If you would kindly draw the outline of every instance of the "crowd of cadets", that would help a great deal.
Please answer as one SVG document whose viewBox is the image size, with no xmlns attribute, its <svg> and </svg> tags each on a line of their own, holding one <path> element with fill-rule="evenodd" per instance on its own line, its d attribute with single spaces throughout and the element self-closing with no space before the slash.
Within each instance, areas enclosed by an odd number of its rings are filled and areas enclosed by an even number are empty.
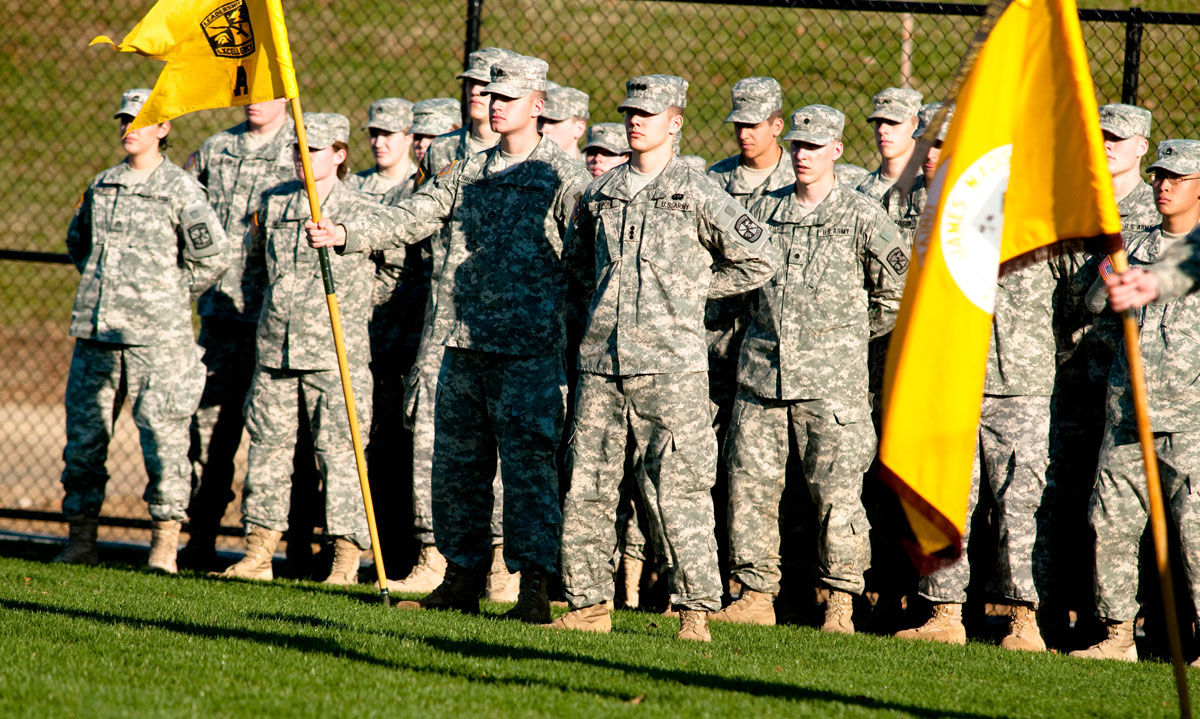
<svg viewBox="0 0 1200 719">
<path fill-rule="evenodd" d="M 844 113 L 817 103 L 784 115 L 780 83 L 760 76 L 735 82 L 729 116 L 740 152 L 713 165 L 678 155 L 689 84 L 679 76 L 653 75 L 629 79 L 620 123 L 591 124 L 587 94 L 546 81 L 547 63 L 495 47 L 473 52 L 461 77 L 468 108 L 449 98 L 376 101 L 365 125 L 375 166 L 349 176 L 350 123 L 340 114 L 305 115 L 313 177 L 326 219 L 312 223 L 292 123 L 281 100 L 248 106 L 245 122 L 208 139 L 181 170 L 163 155 L 170 122 L 123 134 L 124 162 L 99 174 L 85 192 L 68 231 L 68 251 L 82 275 L 69 331 L 77 339 L 68 382 L 63 508 L 71 533 L 60 561 L 93 563 L 114 416 L 128 398 L 141 436 L 153 533 L 149 567 L 174 573 L 182 520 L 190 519 L 189 543 L 178 559 L 198 568 L 216 563 L 215 538 L 232 493 L 233 459 L 244 429 L 251 439 L 242 502 L 246 554 L 218 576 L 269 580 L 278 542 L 306 546 L 316 523 L 333 549 L 328 584 L 354 584 L 369 540 L 315 248 L 329 247 L 359 415 L 374 466 L 404 476 L 394 463 L 410 459 L 417 565 L 389 590 L 423 596 L 400 607 L 479 613 L 481 597 L 516 603 L 504 617 L 566 630 L 610 631 L 613 603 L 637 607 L 644 573 L 664 576 L 682 639 L 709 641 L 708 621 L 767 624 L 798 619 L 823 602 L 822 631 L 853 633 L 856 617 L 910 638 L 964 644 L 963 606 L 972 574 L 968 558 L 919 580 L 896 550 L 904 521 L 874 475 L 882 365 L 946 125 L 914 89 L 886 88 L 874 96 L 871 115 L 880 162 L 873 172 L 842 162 Z M 1106 104 L 1099 117 L 1131 261 L 1142 268 L 1117 276 L 1097 256 L 1072 252 L 1007 273 L 999 283 L 971 500 L 996 530 L 987 548 L 971 547 L 976 577 L 1012 606 L 1004 648 L 1038 651 L 1074 643 L 1082 656 L 1134 660 L 1139 551 L 1147 506 L 1116 309 L 1137 305 L 1159 461 L 1193 599 L 1199 599 L 1200 538 L 1191 479 L 1200 462 L 1200 315 L 1194 242 L 1185 240 L 1200 219 L 1200 141 L 1160 141 L 1148 185 L 1139 173 L 1152 127 L 1148 110 Z M 131 89 L 116 114 L 124 133 L 150 92 Z M 561 590 L 570 611 L 552 619 L 550 595 Z M 912 158 L 920 135 L 933 141 L 926 158 Z M 193 299 L 201 319 L 198 343 L 190 328 Z"/>
</svg>

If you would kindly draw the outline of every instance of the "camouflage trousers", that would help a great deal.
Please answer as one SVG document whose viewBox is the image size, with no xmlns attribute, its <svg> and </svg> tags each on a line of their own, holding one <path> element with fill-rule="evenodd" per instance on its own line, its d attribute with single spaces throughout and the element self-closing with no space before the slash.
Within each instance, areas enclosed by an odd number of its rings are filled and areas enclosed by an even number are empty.
<svg viewBox="0 0 1200 719">
<path fill-rule="evenodd" d="M 203 315 L 198 342 L 204 351 L 202 360 L 207 374 L 199 406 L 191 420 L 192 497 L 188 513 L 194 525 L 214 528 L 219 525 L 228 505 L 233 499 L 234 458 L 241 441 L 244 425 L 243 408 L 254 371 L 256 323 Z"/>
<path fill-rule="evenodd" d="M 972 474 L 966 526 L 962 541 L 963 558 L 953 564 L 920 579 L 920 595 L 934 602 L 964 603 L 971 576 L 967 554 L 971 531 L 971 519 L 977 505 L 984 476 L 996 504 L 999 542 L 996 567 L 997 575 L 988 584 L 1007 599 L 1037 606 L 1046 588 L 1050 523 L 1048 502 L 1049 428 L 1051 396 L 998 396 L 984 395 L 975 460 Z"/>
<path fill-rule="evenodd" d="M 638 479 L 652 525 L 651 534 L 661 533 L 665 557 L 670 565 L 671 604 L 689 609 L 719 611 L 722 594 L 715 541 L 713 505 L 711 495 L 716 469 L 716 445 L 706 372 L 615 377 L 580 372 L 569 459 L 570 484 L 563 511 L 563 581 L 567 600 L 574 609 L 614 599 L 613 560 L 617 543 L 617 512 L 626 462 L 627 440 L 632 433 Z"/>
<path fill-rule="evenodd" d="M 1139 544 L 1148 522 L 1148 499 L 1142 455 L 1135 430 L 1109 426 L 1102 445 L 1096 485 L 1091 498 L 1090 518 L 1095 534 L 1095 590 L 1100 616 L 1109 620 L 1130 621 L 1136 617 L 1140 606 L 1137 600 Z M 1169 518 L 1178 530 L 1187 586 L 1195 606 L 1200 608 L 1200 432 L 1155 433 L 1154 440 L 1162 486 Z"/>
<path fill-rule="evenodd" d="M 447 560 L 465 568 L 477 568 L 490 558 L 493 499 L 491 490 L 497 471 L 497 456 L 504 488 L 503 523 L 505 528 L 504 559 L 509 572 L 537 569 L 549 574 L 556 574 L 561 522 L 556 457 L 565 415 L 565 373 L 562 356 L 520 357 L 447 347 L 437 384 L 432 479 L 433 528 L 437 547 Z"/>
<path fill-rule="evenodd" d="M 116 419 L 127 397 L 138 430 L 148 482 L 142 498 L 148 503 L 150 516 L 157 521 L 185 519 L 191 484 L 188 456 L 188 424 L 200 398 L 204 380 L 199 348 L 193 343 L 164 346 L 131 346 L 78 339 L 74 348 L 65 395 L 67 442 L 63 453 L 65 468 L 61 479 L 65 492 L 62 504 L 63 514 L 99 517 L 108 479 L 106 461 Z"/>
<path fill-rule="evenodd" d="M 790 435 L 795 441 L 804 479 L 817 513 L 812 518 L 818 545 L 818 579 L 832 588 L 861 595 L 864 589 L 863 574 L 870 565 L 869 523 L 861 498 L 864 474 L 873 459 L 876 441 L 868 398 L 833 400 L 780 400 L 761 398 L 742 388 L 734 409 L 726 453 L 730 482 L 730 550 L 732 575 L 746 587 L 761 592 L 778 593 L 780 585 L 780 506 L 786 483 Z"/>
<path fill-rule="evenodd" d="M 349 539 L 362 549 L 371 547 L 342 386 L 337 370 L 285 370 L 258 365 L 255 370 L 245 407 L 246 427 L 250 436 L 248 468 L 243 491 L 243 522 L 281 531 L 288 530 L 293 463 L 301 412 L 308 417 L 317 464 L 324 481 L 324 508 L 326 535 Z M 372 410 L 372 381 L 366 367 L 351 363 L 351 374 L 360 430 L 369 426 Z"/>
<path fill-rule="evenodd" d="M 412 433 L 413 451 L 412 481 L 414 514 L 413 521 L 414 536 L 421 545 L 435 544 L 433 525 L 432 484 L 433 459 L 435 442 L 435 410 L 438 382 L 445 347 L 426 340 L 418 354 L 416 362 L 405 380 L 404 403 L 406 422 Z M 500 471 L 494 473 L 492 485 L 493 504 L 490 528 L 493 545 L 503 544 L 503 488 Z"/>
</svg>

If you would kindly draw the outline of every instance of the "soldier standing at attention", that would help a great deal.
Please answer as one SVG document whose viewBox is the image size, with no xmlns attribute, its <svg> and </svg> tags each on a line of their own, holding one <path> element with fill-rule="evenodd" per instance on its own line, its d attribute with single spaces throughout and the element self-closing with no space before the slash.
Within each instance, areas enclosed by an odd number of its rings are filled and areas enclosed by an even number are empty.
<svg viewBox="0 0 1200 719">
<path fill-rule="evenodd" d="M 904 236 L 910 247 L 921 214 L 927 201 L 929 187 L 933 181 L 939 161 L 941 147 L 953 116 L 952 107 L 944 122 L 936 133 L 921 165 L 921 173 L 914 181 L 906 199 L 899 196 L 898 188 L 894 186 L 885 193 L 882 200 L 885 210 Z M 943 104 L 939 102 L 923 105 L 918 114 L 918 124 L 912 139 L 917 140 L 924 134 Z"/>
<path fill-rule="evenodd" d="M 1200 297 L 1190 291 L 1182 296 L 1165 293 L 1140 309 L 1140 350 L 1144 361 L 1148 403 L 1165 503 L 1178 532 L 1187 589 L 1200 608 L 1200 500 L 1195 499 L 1195 479 L 1200 476 L 1200 395 L 1195 380 L 1200 371 L 1200 340 L 1194 332 L 1200 325 Z M 1072 656 L 1137 661 L 1133 626 L 1140 607 L 1137 602 L 1139 543 L 1146 529 L 1148 500 L 1124 343 L 1119 343 L 1109 379 L 1106 425 L 1090 507 L 1090 519 L 1095 538 L 1095 589 L 1100 617 L 1106 628 L 1106 638 L 1088 649 L 1072 652 Z M 1132 235 L 1127 247 L 1131 264 L 1155 271 L 1155 263 L 1196 241 L 1187 237 L 1200 223 L 1200 142 L 1192 140 L 1165 140 L 1158 145 L 1157 161 L 1149 167 L 1156 204 L 1161 214 L 1161 225 Z M 1090 295 L 1103 304 L 1106 295 L 1101 291 Z"/>
<path fill-rule="evenodd" d="M 272 580 L 272 555 L 289 522 L 290 472 L 300 417 L 311 425 L 316 458 L 324 480 L 324 509 L 327 536 L 333 538 L 334 562 L 325 584 L 356 584 L 361 552 L 371 548 L 345 402 L 331 332 L 317 253 L 305 246 L 304 226 L 311 212 L 303 181 L 295 180 L 265 192 L 248 233 L 244 283 L 265 288 L 256 339 L 257 363 L 246 402 L 246 425 L 250 435 L 249 462 L 244 486 L 242 513 L 247 532 L 246 555 L 219 576 Z M 360 427 L 370 427 L 372 386 L 369 364 L 368 322 L 373 305 L 374 265 L 365 254 L 329 257 L 344 329 L 345 342 Z M 377 205 L 366 196 L 344 186 L 349 134 L 349 121 L 340 114 L 308 113 L 305 117 L 314 180 L 325 216 L 345 221 L 370 213 Z M 299 147 L 294 148 L 294 176 L 303 177 Z"/>
<path fill-rule="evenodd" d="M 438 136 L 454 131 L 461 127 L 461 104 L 459 100 L 451 98 L 432 98 L 416 102 L 413 107 L 413 122 L 411 132 L 413 139 L 413 155 L 416 163 L 420 166 L 429 147 Z M 420 182 L 428 178 L 420 178 Z"/>
<path fill-rule="evenodd" d="M 749 291 L 767 282 L 775 271 L 777 255 L 764 229 L 744 207 L 696 170 L 681 165 L 673 153 L 673 140 L 682 126 L 688 83 L 680 77 L 653 74 L 628 80 L 626 100 L 617 108 L 624 113 L 632 159 L 594 180 L 581 199 L 568 256 L 571 273 L 590 300 L 587 325 L 579 351 L 579 380 L 570 455 L 571 481 L 564 508 L 562 565 L 565 592 L 572 611 L 554 621 L 553 628 L 610 632 L 617 510 L 629 436 L 632 432 L 642 496 L 660 518 L 671 571 L 671 603 L 681 613 L 680 639 L 710 641 L 706 616 L 720 608 L 721 594 L 711 493 L 716 473 L 716 441 L 709 402 L 707 347 L 703 322 L 705 301 Z"/>
<path fill-rule="evenodd" d="M 67 233 L 67 253 L 81 274 L 69 332 L 76 340 L 65 393 L 67 441 L 64 454 L 62 511 L 69 521 L 69 542 L 55 562 L 96 564 L 98 520 L 108 479 L 106 462 L 115 419 L 128 396 L 140 437 L 148 481 L 144 496 L 154 523 L 148 567 L 175 574 L 178 537 L 187 509 L 191 484 L 188 427 L 205 382 L 191 323 L 191 302 L 215 283 L 228 264 L 230 252 L 224 231 L 207 201 L 203 187 L 161 153 L 171 128 L 169 121 L 126 132 L 152 91 L 145 89 L 126 90 L 114 118 L 120 120 L 125 161 L 97 175 L 81 198 Z"/>
<path fill-rule="evenodd" d="M 560 86 L 548 90 L 545 109 L 539 123 L 539 128 L 543 135 L 548 136 L 572 158 L 582 161 L 578 145 L 579 141 L 585 134 L 590 117 L 589 106 L 589 95 L 575 88 Z"/>
<path fill-rule="evenodd" d="M 880 166 L 860 181 L 855 189 L 878 201 L 882 201 L 885 194 L 896 182 L 907 165 L 915 148 L 914 132 L 918 123 L 918 114 L 922 101 L 922 94 L 916 90 L 896 88 L 886 88 L 872 98 L 874 110 L 867 120 L 873 123 L 875 143 L 880 155 Z"/>
<path fill-rule="evenodd" d="M 437 387 L 432 482 L 434 531 L 438 549 L 448 562 L 443 582 L 420 602 L 402 602 L 400 608 L 448 609 L 477 614 L 490 552 L 493 481 L 498 453 L 505 494 L 503 559 L 511 572 L 521 572 L 519 599 L 505 617 L 540 624 L 551 620 L 546 580 L 557 570 L 561 519 L 556 461 L 564 420 L 566 331 L 564 313 L 568 280 L 560 256 L 574 206 L 588 178 L 584 168 L 536 130 L 542 108 L 547 64 L 538 58 L 512 55 L 491 66 L 491 82 L 482 89 L 491 102 L 491 126 L 502 138 L 497 146 L 453 163 L 406 201 L 384 211 L 386 219 L 311 226 L 313 246 L 344 246 L 345 255 L 417 241 L 449 226 L 448 245 L 442 249 L 446 265 L 436 283 L 432 338 L 446 347 Z"/>
<path fill-rule="evenodd" d="M 292 148 L 295 130 L 284 99 L 246 105 L 244 122 L 208 138 L 189 159 L 186 168 L 207 190 L 208 198 L 233 246 L 230 267 L 218 284 L 201 297 L 197 306 L 201 321 L 199 340 L 207 375 L 204 392 L 191 426 L 195 489 L 190 508 L 190 536 L 182 560 L 192 567 L 211 569 L 216 561 L 215 538 L 228 504 L 233 498 L 234 458 L 240 444 L 244 425 L 243 406 L 254 370 L 255 331 L 263 289 L 242 282 L 245 253 L 243 241 L 264 191 L 293 179 Z M 297 473 L 306 477 L 305 486 L 314 481 L 312 468 L 297 462 Z"/>
<path fill-rule="evenodd" d="M 822 631 L 853 634 L 852 598 L 864 591 L 863 574 L 870 564 L 869 525 L 862 501 L 863 475 L 874 457 L 876 438 L 870 419 L 867 358 L 868 339 L 889 332 L 894 324 L 909 263 L 907 243 L 877 203 L 835 182 L 834 165 L 842 153 L 843 114 L 829 106 L 811 105 L 795 112 L 787 136 L 795 183 L 764 195 L 752 205 L 752 212 L 765 220 L 786 260 L 772 281 L 757 291 L 757 308 L 742 346 L 738 367 L 739 390 L 728 441 L 727 461 L 730 480 L 730 545 L 734 577 L 744 586 L 741 598 L 714 616 L 714 620 L 774 625 L 772 597 L 780 588 L 779 506 L 784 490 L 790 438 L 794 440 L 817 516 L 805 520 L 817 527 L 818 580 L 830 589 Z"/>
<path fill-rule="evenodd" d="M 598 123 L 588 128 L 584 151 L 585 163 L 593 178 L 598 177 L 608 171 L 628 161 L 630 150 L 623 125 L 617 123 Z"/>
<path fill-rule="evenodd" d="M 502 48 L 488 47 L 472 52 L 468 57 L 468 68 L 457 76 L 464 81 L 464 90 L 469 98 L 467 110 L 469 121 L 466 126 L 434 139 L 420 162 L 422 183 L 433 177 L 452 163 L 495 146 L 499 141 L 499 133 L 493 130 L 490 123 L 489 99 L 483 90 L 490 81 L 490 69 L 498 60 L 518 57 L 512 51 Z"/>
</svg>

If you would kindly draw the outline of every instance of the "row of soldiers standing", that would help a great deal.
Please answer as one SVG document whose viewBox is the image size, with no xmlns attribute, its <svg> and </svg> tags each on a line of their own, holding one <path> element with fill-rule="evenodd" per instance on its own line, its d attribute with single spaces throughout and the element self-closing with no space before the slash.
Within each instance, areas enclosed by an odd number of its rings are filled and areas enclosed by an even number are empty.
<svg viewBox="0 0 1200 719">
<path fill-rule="evenodd" d="M 331 248 L 362 426 L 372 426 L 372 447 L 392 441 L 399 418 L 413 431 L 415 532 L 422 548 L 415 570 L 391 590 L 430 593 L 410 606 L 476 611 L 484 582 L 492 599 L 517 599 L 511 617 L 549 624 L 548 580 L 559 572 L 571 610 L 552 626 L 607 631 L 621 553 L 627 578 L 640 576 L 641 524 L 666 565 L 683 638 L 708 639 L 707 619 L 773 624 L 781 575 L 780 508 L 791 458 L 808 489 L 807 516 L 783 521 L 807 535 L 817 581 L 829 591 L 822 629 L 849 633 L 872 555 L 863 477 L 873 463 L 878 416 L 872 417 L 886 341 L 898 308 L 914 230 L 934 175 L 943 127 L 906 196 L 893 189 L 936 110 L 911 89 L 878 93 L 871 116 L 882 163 L 874 173 L 841 162 L 843 114 L 822 104 L 796 110 L 784 135 L 781 88 L 769 77 L 736 83 L 730 116 L 742 151 L 702 173 L 676 157 L 688 83 L 673 76 L 636 77 L 628 83 L 624 125 L 587 125 L 587 95 L 571 88 L 547 87 L 545 62 L 491 47 L 473 54 L 463 77 L 470 102 L 468 126 L 438 137 L 459 111 L 456 100 L 377 101 L 367 122 L 377 166 L 346 179 L 349 124 L 341 115 L 306 115 L 317 186 L 329 221 L 311 225 L 282 102 L 250 106 L 245 123 L 208 140 L 183 172 L 155 154 L 170 127 L 145 128 L 125 136 L 130 160 L 96 177 L 72 223 L 67 246 L 84 275 L 71 328 L 78 341 L 69 383 L 64 512 L 72 521 L 66 561 L 95 561 L 95 527 L 104 487 L 102 456 L 121 391 L 128 391 L 144 441 L 155 530 L 149 565 L 173 572 L 181 519 L 191 517 L 190 555 L 211 555 L 218 522 L 231 498 L 232 460 L 244 424 L 252 440 L 243 500 L 248 553 L 224 575 L 270 579 L 272 554 L 288 525 L 294 476 L 318 471 L 324 484 L 324 523 L 335 548 L 329 583 L 356 582 L 361 551 L 369 546 L 315 257 L 303 242 Z M 973 499 L 984 477 L 998 506 L 1001 593 L 1016 604 L 1006 647 L 1044 650 L 1034 613 L 1043 597 L 1069 606 L 1071 585 L 1054 594 L 1048 568 L 1080 544 L 1063 530 L 1087 531 L 1079 511 L 1091 493 L 1091 472 L 1052 469 L 1095 465 L 1101 414 L 1084 380 L 1106 373 L 1090 314 L 1104 309 L 1094 257 L 1034 265 L 1001 279 Z M 920 594 L 935 605 L 931 621 L 900 636 L 960 642 L 969 568 L 965 561 L 921 581 Z M 738 598 L 723 609 L 711 491 L 718 469 L 718 427 L 729 495 L 729 558 Z M 1112 147 L 1130 141 L 1146 153 L 1149 113 L 1129 106 L 1105 106 L 1100 120 Z M 206 380 L 182 326 L 160 337 L 165 299 L 175 312 L 198 294 Z M 1131 168 L 1112 168 L 1129 232 L 1148 199 L 1135 154 Z M 164 242 L 176 270 L 147 266 L 151 238 Z M 117 115 L 128 125 L 148 91 L 130 91 Z M 557 456 L 565 450 L 569 488 L 560 506 Z M 1192 146 L 1163 143 L 1159 155 L 1192 158 Z M 1123 613 L 1104 614 L 1122 632 L 1130 626 Z M 172 218 L 150 238 L 145 220 Z M 1187 170 L 1160 157 L 1157 173 Z M 1092 398 L 1090 415 L 1077 410 L 1076 396 Z M 564 434 L 570 384 L 574 422 Z M 1062 328 L 1078 328 L 1065 354 Z M 576 148 L 586 129 L 585 166 Z M 149 129 L 160 136 L 131 147 Z M 618 511 L 631 497 L 638 514 Z"/>
</svg>

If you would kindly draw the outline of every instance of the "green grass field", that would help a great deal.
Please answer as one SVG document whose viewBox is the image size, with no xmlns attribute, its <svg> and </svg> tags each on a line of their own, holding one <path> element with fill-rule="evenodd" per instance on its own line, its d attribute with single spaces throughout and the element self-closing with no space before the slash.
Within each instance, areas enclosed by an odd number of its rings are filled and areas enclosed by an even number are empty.
<svg viewBox="0 0 1200 719">
<path fill-rule="evenodd" d="M 346 592 L 300 582 L 248 583 L 151 575 L 126 565 L 110 564 L 98 569 L 44 564 L 53 548 L 5 542 L 0 550 L 0 644 L 4 649 L 0 679 L 0 717 L 316 716 L 445 717 L 948 717 L 970 719 L 989 717 L 1157 717 L 1178 715 L 1168 666 L 1158 663 L 1125 664 L 1081 661 L 1055 655 L 1018 655 L 975 641 L 962 648 L 907 643 L 875 636 L 829 636 L 810 628 L 714 626 L 712 645 L 681 644 L 673 638 L 678 622 L 647 613 L 617 612 L 611 636 L 556 633 L 494 618 L 504 608 L 487 605 L 484 617 L 384 609 L 368 586 Z"/>
</svg>

